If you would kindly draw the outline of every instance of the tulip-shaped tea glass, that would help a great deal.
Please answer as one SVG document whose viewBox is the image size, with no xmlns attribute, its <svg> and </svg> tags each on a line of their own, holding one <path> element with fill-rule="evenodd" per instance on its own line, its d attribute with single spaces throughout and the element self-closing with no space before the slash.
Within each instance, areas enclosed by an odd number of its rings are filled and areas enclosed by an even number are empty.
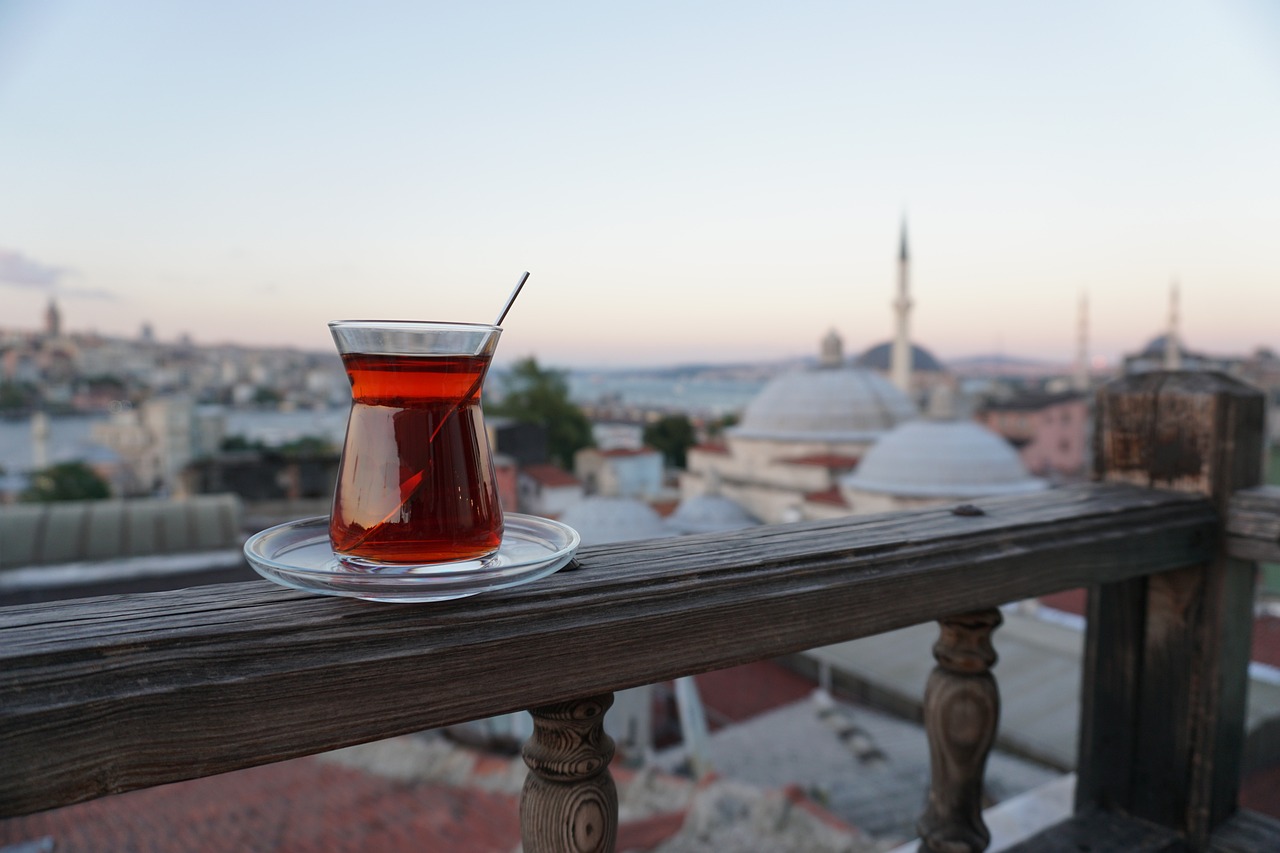
<svg viewBox="0 0 1280 853">
<path fill-rule="evenodd" d="M 352 386 L 353 397 L 328 534 L 334 555 L 348 568 L 361 570 L 481 560 L 497 552 L 502 543 L 504 521 L 480 405 L 481 388 L 501 332 L 498 326 L 444 322 L 340 321 L 329 324 Z"/>
</svg>

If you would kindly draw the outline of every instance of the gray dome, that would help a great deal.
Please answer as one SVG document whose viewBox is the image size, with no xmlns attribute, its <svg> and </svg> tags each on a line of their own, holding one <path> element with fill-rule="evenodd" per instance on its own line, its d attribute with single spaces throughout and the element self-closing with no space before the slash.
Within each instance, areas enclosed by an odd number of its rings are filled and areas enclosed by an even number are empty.
<svg viewBox="0 0 1280 853">
<path fill-rule="evenodd" d="M 572 505 L 561 514 L 558 520 L 579 532 L 583 546 L 663 537 L 671 535 L 657 512 L 642 502 L 631 498 L 592 496 Z"/>
<path fill-rule="evenodd" d="M 667 520 L 668 526 L 680 534 L 688 534 L 730 531 L 758 525 L 760 522 L 734 501 L 720 495 L 705 494 L 693 497 L 681 502 L 675 511 Z"/>
<path fill-rule="evenodd" d="M 1142 350 L 1140 354 L 1144 356 L 1155 357 L 1163 357 L 1168 343 L 1168 334 L 1161 334 L 1151 339 Z M 1184 357 L 1194 355 L 1179 341 L 1177 341 L 1177 348 L 1180 354 Z"/>
<path fill-rule="evenodd" d="M 916 408 L 904 394 L 879 374 L 864 369 L 845 367 L 792 372 L 775 378 L 765 386 L 746 408 L 740 424 L 731 430 L 731 434 L 742 437 L 803 441 L 871 441 L 900 423 L 916 417 Z"/>
<path fill-rule="evenodd" d="M 867 368 L 884 371 L 889 371 L 891 362 L 892 342 L 886 342 L 874 346 L 868 349 L 859 356 L 855 362 L 857 366 Z M 922 347 L 912 344 L 911 349 L 912 370 L 924 372 L 941 372 L 945 369 L 934 355 Z"/>
<path fill-rule="evenodd" d="M 856 470 L 841 481 L 844 488 L 907 497 L 933 497 L 966 498 L 1024 493 L 1042 490 L 1048 486 L 1044 481 L 1029 475 L 1017 454 L 1003 438 L 974 422 L 920 422 L 906 423 L 888 434 L 868 450 Z"/>
</svg>

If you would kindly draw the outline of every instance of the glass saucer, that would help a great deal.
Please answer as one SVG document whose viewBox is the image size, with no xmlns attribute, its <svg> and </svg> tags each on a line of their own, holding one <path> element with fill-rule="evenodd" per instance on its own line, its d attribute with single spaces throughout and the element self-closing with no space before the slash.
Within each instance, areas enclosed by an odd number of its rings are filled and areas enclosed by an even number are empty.
<svg viewBox="0 0 1280 853">
<path fill-rule="evenodd" d="M 570 562 L 581 540 L 577 532 L 562 523 L 543 518 L 513 513 L 505 513 L 503 541 L 497 553 L 482 559 L 430 564 L 385 564 L 363 568 L 345 566 L 330 549 L 328 516 L 296 520 L 256 533 L 245 542 L 244 551 L 250 565 L 263 577 L 285 586 L 314 593 L 353 597 L 372 601 L 409 603 L 447 600 L 526 583 L 553 573 Z"/>
</svg>

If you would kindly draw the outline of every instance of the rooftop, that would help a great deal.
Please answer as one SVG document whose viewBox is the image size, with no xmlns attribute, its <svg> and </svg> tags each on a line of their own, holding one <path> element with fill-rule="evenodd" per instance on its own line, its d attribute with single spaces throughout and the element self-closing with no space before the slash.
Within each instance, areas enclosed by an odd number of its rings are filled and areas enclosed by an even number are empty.
<svg viewBox="0 0 1280 853">
<path fill-rule="evenodd" d="M 520 474 L 531 479 L 545 486 L 555 487 L 572 486 L 581 486 L 582 482 L 572 474 L 552 464 L 535 464 L 526 466 L 520 469 Z"/>
</svg>

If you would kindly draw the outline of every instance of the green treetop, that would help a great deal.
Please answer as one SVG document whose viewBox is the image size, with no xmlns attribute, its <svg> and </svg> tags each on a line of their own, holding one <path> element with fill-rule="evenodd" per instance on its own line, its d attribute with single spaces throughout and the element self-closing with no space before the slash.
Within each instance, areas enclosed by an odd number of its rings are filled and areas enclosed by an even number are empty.
<svg viewBox="0 0 1280 853">
<path fill-rule="evenodd" d="M 32 475 L 30 487 L 20 496 L 24 502 L 45 502 L 104 499 L 109 497 L 109 485 L 89 466 L 80 460 L 58 464 L 39 470 Z"/>
<path fill-rule="evenodd" d="M 683 469 L 686 465 L 687 449 L 696 443 L 696 436 L 693 424 L 685 414 L 673 414 L 664 416 L 643 428 L 643 443 L 663 453 L 665 463 L 669 466 Z"/>
<path fill-rule="evenodd" d="M 569 398 L 568 385 L 563 371 L 540 367 L 535 357 L 530 356 L 515 363 L 503 378 L 501 398 L 495 403 L 487 406 L 488 411 L 496 415 L 508 417 L 520 422 L 537 424 L 547 431 L 548 450 L 555 461 L 567 470 L 572 470 L 574 452 L 593 444 L 590 424 L 585 415 Z"/>
</svg>

